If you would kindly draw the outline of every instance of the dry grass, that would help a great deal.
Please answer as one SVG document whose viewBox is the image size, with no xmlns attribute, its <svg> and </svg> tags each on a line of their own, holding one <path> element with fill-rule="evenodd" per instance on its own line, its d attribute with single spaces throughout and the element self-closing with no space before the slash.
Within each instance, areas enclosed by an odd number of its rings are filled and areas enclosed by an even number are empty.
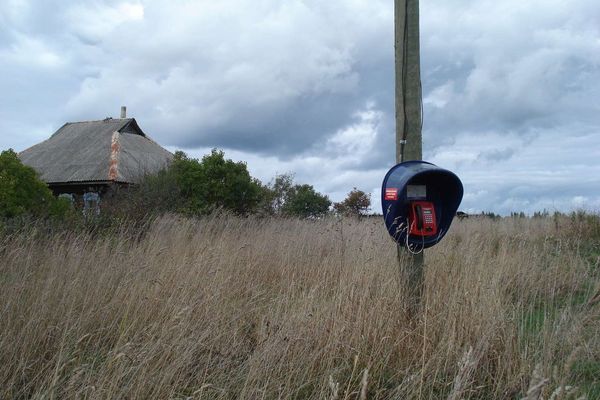
<svg viewBox="0 0 600 400">
<path fill-rule="evenodd" d="M 143 237 L 124 230 L 107 236 L 66 233 L 49 238 L 33 229 L 25 233 L 0 238 L 0 398 L 175 399 L 365 399 L 570 398 L 595 393 L 597 386 L 586 374 L 600 359 L 599 305 L 591 302 L 600 282 L 597 271 L 569 220 L 537 219 L 458 221 L 443 243 L 427 252 L 426 287 L 420 313 L 413 315 L 396 259 L 396 251 L 378 219 L 309 221 L 244 219 L 219 216 L 198 220 L 164 217 L 153 222 Z"/>
</svg>

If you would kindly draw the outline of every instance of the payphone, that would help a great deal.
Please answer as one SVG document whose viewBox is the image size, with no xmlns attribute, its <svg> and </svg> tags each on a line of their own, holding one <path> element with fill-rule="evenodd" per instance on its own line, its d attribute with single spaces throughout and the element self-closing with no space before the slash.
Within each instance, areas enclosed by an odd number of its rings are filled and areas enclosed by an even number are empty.
<svg viewBox="0 0 600 400">
<path fill-rule="evenodd" d="M 387 174 L 382 185 L 382 201 L 383 215 L 388 232 L 396 242 L 405 247 L 412 252 L 419 252 L 438 243 L 446 234 L 459 207 L 463 194 L 463 187 L 461 181 L 454 173 L 423 161 L 410 161 L 395 165 Z"/>
<path fill-rule="evenodd" d="M 411 201 L 409 217 L 409 235 L 431 236 L 437 234 L 437 226 L 434 206 L 432 202 L 418 201 L 412 203 Z"/>
</svg>

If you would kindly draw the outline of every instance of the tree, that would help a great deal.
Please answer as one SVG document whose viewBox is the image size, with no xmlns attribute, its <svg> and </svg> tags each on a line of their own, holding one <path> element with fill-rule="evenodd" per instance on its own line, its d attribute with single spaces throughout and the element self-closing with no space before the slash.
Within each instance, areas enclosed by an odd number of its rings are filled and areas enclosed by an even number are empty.
<svg viewBox="0 0 600 400">
<path fill-rule="evenodd" d="M 173 161 L 172 166 L 181 195 L 185 201 L 183 208 L 188 212 L 195 214 L 203 214 L 219 208 L 230 210 L 240 214 L 246 214 L 255 210 L 259 203 L 263 194 L 262 186 L 259 181 L 251 177 L 245 163 L 225 159 L 223 151 L 213 149 L 210 154 L 205 155 L 201 161 L 189 158 L 182 152 L 177 152 Z"/>
<path fill-rule="evenodd" d="M 345 200 L 339 203 L 334 203 L 334 209 L 339 213 L 345 215 L 358 216 L 366 214 L 369 211 L 371 203 L 371 195 L 359 190 L 355 187 L 352 191 L 349 192 Z"/>
<path fill-rule="evenodd" d="M 282 208 L 290 194 L 294 186 L 293 182 L 294 176 L 292 173 L 287 173 L 283 174 L 277 175 L 276 176 L 273 183 L 270 188 L 272 192 L 272 206 L 275 213 L 280 212 Z"/>
<path fill-rule="evenodd" d="M 289 194 L 293 187 L 293 174 L 289 173 L 275 175 L 277 176 L 267 185 L 261 186 L 263 193 L 260 205 L 259 206 L 259 212 L 268 215 L 281 215 L 283 206 L 288 198 Z"/>
<path fill-rule="evenodd" d="M 261 211 L 268 215 L 293 216 L 306 218 L 322 216 L 328 212 L 331 203 L 327 197 L 315 191 L 311 185 L 302 185 L 294 184 L 294 174 L 289 172 L 282 174 L 277 174 L 274 178 L 268 185 L 263 187 L 264 196 L 260 207 Z"/>
<path fill-rule="evenodd" d="M 307 218 L 313 218 L 323 216 L 328 212 L 331 202 L 328 197 L 319 193 L 314 190 L 313 186 L 306 184 L 301 185 L 296 185 L 290 188 L 281 209 L 282 213 L 286 215 Z"/>
<path fill-rule="evenodd" d="M 28 213 L 38 216 L 60 209 L 60 204 L 55 204 L 56 201 L 45 183 L 38 178 L 36 171 L 32 168 L 23 164 L 13 150 L 9 149 L 0 153 L 0 217 L 10 218 Z"/>
</svg>

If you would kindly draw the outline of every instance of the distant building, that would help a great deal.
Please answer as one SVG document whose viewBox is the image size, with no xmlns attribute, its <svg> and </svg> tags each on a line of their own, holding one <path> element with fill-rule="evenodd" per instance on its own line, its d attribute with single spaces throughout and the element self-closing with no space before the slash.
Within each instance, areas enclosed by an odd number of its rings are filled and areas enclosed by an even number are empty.
<svg viewBox="0 0 600 400">
<path fill-rule="evenodd" d="M 124 107 L 119 119 L 108 118 L 104 120 L 66 123 L 48 139 L 20 153 L 19 156 L 23 163 L 32 167 L 39 173 L 41 179 L 46 182 L 55 195 L 63 193 L 72 193 L 80 195 L 91 190 L 105 193 L 108 188 L 115 186 L 124 186 L 137 183 L 144 175 L 157 172 L 165 167 L 172 160 L 173 155 L 148 137 L 133 118 L 125 118 Z"/>
</svg>

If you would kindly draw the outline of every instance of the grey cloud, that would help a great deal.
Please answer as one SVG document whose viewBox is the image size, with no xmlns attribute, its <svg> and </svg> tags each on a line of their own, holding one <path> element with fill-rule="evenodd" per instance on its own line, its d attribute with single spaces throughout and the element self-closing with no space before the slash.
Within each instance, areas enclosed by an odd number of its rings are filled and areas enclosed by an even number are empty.
<svg viewBox="0 0 600 400">
<path fill-rule="evenodd" d="M 490 162 L 498 161 L 502 161 L 510 159 L 515 153 L 515 149 L 511 148 L 506 148 L 501 150 L 494 150 L 481 153 L 478 157 L 478 161 L 492 161 Z"/>
<path fill-rule="evenodd" d="M 511 9 L 509 4 L 483 1 L 463 14 L 456 4 L 439 3 L 431 5 L 438 9 L 428 26 L 432 33 L 424 42 L 424 54 L 431 54 L 430 58 L 424 57 L 424 76 L 438 76 L 425 82 L 425 91 L 430 95 L 446 85 L 450 87 L 443 105 L 426 105 L 428 128 L 427 134 L 437 142 L 440 130 L 451 135 L 466 131 L 478 132 L 492 130 L 503 132 L 511 131 L 526 135 L 535 130 L 571 124 L 582 119 L 598 123 L 590 110 L 600 86 L 598 29 L 597 20 L 587 13 L 592 1 L 571 2 L 564 14 L 556 11 L 564 6 L 556 4 L 554 8 L 536 1 Z M 499 17 L 500 11 L 511 12 L 510 17 Z M 446 19 L 434 18 L 437 14 L 446 15 Z"/>
<path fill-rule="evenodd" d="M 144 22 L 137 21 L 104 38 L 98 74 L 85 80 L 78 93 L 70 99 L 66 114 L 76 119 L 101 105 L 106 109 L 114 109 L 116 98 L 129 105 L 141 119 L 152 125 L 156 136 L 167 144 L 186 147 L 215 146 L 242 149 L 285 157 L 307 151 L 322 138 L 333 135 L 339 129 L 350 123 L 354 112 L 362 107 L 366 97 L 381 97 L 392 92 L 385 85 L 393 75 L 380 78 L 381 63 L 382 58 L 389 64 L 391 59 L 391 42 L 373 46 L 373 42 L 385 42 L 384 30 L 366 26 L 367 38 L 359 31 L 345 36 L 335 20 L 359 20 L 354 8 L 333 9 L 321 3 L 298 3 L 287 11 L 302 11 L 298 19 L 292 19 L 283 6 L 274 6 L 271 12 L 259 13 L 243 7 L 251 15 L 245 16 L 224 12 L 225 24 L 219 26 L 196 10 L 195 19 L 167 12 L 161 19 Z M 160 8 L 149 4 L 144 11 L 151 18 Z M 372 75 L 360 70 L 361 65 L 373 71 Z M 369 8 L 377 10 L 382 8 L 374 2 Z M 385 51 L 384 58 L 372 50 Z M 155 22 L 163 24 L 163 29 L 156 29 Z M 227 8 L 216 6 L 218 12 Z M 174 23 L 174 17 L 182 20 Z"/>
</svg>

